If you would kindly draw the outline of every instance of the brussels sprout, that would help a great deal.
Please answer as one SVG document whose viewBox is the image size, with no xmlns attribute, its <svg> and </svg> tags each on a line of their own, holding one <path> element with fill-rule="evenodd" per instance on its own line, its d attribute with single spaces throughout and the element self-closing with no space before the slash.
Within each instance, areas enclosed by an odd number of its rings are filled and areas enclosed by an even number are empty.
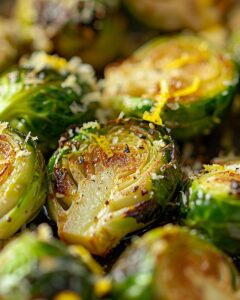
<svg viewBox="0 0 240 300">
<path fill-rule="evenodd" d="M 172 198 L 180 179 L 180 174 L 174 144 L 164 128 L 144 121 L 127 119 L 118 119 L 101 126 L 96 122 L 87 123 L 81 128 L 70 129 L 69 133 L 70 139 L 64 137 L 60 139 L 60 147 L 50 160 L 48 168 L 49 184 L 49 198 L 48 202 L 51 214 L 58 226 L 58 232 L 61 239 L 68 243 L 82 244 L 94 254 L 104 256 L 126 235 L 144 227 L 157 220 L 163 221 L 169 209 L 175 207 L 175 202 Z"/>
<path fill-rule="evenodd" d="M 8 127 L 7 123 L 0 123 L 0 192 L 1 196 L 0 201 L 0 240 L 9 238 L 27 222 L 31 220 L 37 213 L 40 209 L 44 202 L 46 197 L 45 168 L 41 153 L 37 150 L 34 142 L 29 135 L 26 137 Z"/>
<path fill-rule="evenodd" d="M 34 45 L 35 49 L 44 50 L 52 50 L 56 53 L 68 58 L 78 55 L 86 62 L 92 64 L 95 68 L 100 69 L 104 67 L 107 63 L 116 57 L 122 44 L 122 39 L 124 35 L 125 27 L 125 20 L 118 12 L 119 0 L 74 0 L 70 1 L 62 0 L 18 0 L 16 5 L 15 12 L 16 19 L 23 25 L 23 35 L 27 35 Z M 42 42 L 38 42 L 39 34 L 34 36 L 34 32 L 41 34 L 40 40 L 44 40 L 46 45 L 43 49 Z"/>
<path fill-rule="evenodd" d="M 92 259 L 85 249 L 81 249 L 73 253 L 58 241 L 45 234 L 46 228 L 41 226 L 39 235 L 28 232 L 21 235 L 12 241 L 4 248 L 0 254 L 0 298 L 3 300 L 14 300 L 51 299 L 58 300 L 62 299 L 87 300 L 93 300 L 98 298 L 94 294 L 94 286 L 101 271 L 100 267 Z"/>
<path fill-rule="evenodd" d="M 182 212 L 183 222 L 190 227 L 198 229 L 205 234 L 218 246 L 229 253 L 239 255 L 240 253 L 240 208 L 239 204 L 240 194 L 240 160 L 225 160 L 212 165 L 206 165 L 203 171 L 198 175 L 192 178 L 186 189 L 186 193 L 182 194 Z"/>
<path fill-rule="evenodd" d="M 198 37 L 181 35 L 179 36 L 164 38 L 158 38 L 148 43 L 133 54 L 130 58 L 119 64 L 107 67 L 105 73 L 105 87 L 104 92 L 103 105 L 110 106 L 117 111 L 122 111 L 129 115 L 137 116 L 161 124 L 162 118 L 167 127 L 171 128 L 175 137 L 179 139 L 185 139 L 203 133 L 208 133 L 220 120 L 231 103 L 236 87 L 238 79 L 235 67 L 228 54 L 225 53 L 214 47 L 206 41 Z"/>
<path fill-rule="evenodd" d="M 237 294 L 237 272 L 229 259 L 210 244 L 207 243 L 191 232 L 184 228 L 171 226 L 155 229 L 147 233 L 140 239 L 134 242 L 119 259 L 113 268 L 111 275 L 113 279 L 113 299 L 130 300 L 172 300 L 195 299 L 208 300 L 219 299 L 223 300 L 238 299 Z"/>
<path fill-rule="evenodd" d="M 39 143 L 44 151 L 55 148 L 60 134 L 65 131 L 70 124 L 82 122 L 90 120 L 94 117 L 94 112 L 97 105 L 97 101 L 99 96 L 93 70 L 90 65 L 82 64 L 79 58 L 73 58 L 68 62 L 61 58 L 56 56 L 49 56 L 42 52 L 38 52 L 33 54 L 29 60 L 23 60 L 19 67 L 4 74 L 0 77 L 0 119 L 4 121 L 9 121 L 12 127 L 24 132 L 31 132 L 38 137 Z"/>
<path fill-rule="evenodd" d="M 234 1 L 224 0 L 216 1 L 182 0 L 173 0 L 169 1 L 161 0 L 124 0 L 126 6 L 129 10 L 138 20 L 151 27 L 167 31 L 174 31 L 187 28 L 198 30 L 210 25 L 215 24 L 222 20 L 224 14 Z"/>
</svg>

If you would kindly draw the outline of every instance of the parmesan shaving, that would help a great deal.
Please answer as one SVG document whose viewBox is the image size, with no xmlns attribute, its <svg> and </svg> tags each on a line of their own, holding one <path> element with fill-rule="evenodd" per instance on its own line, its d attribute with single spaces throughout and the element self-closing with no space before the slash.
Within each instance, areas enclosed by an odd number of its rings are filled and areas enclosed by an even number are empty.
<svg viewBox="0 0 240 300">
<path fill-rule="evenodd" d="M 61 85 L 64 88 L 71 88 L 79 95 L 81 95 L 82 90 L 80 85 L 77 82 L 77 77 L 75 75 L 71 74 L 72 75 L 69 75 Z"/>
<path fill-rule="evenodd" d="M 93 121 L 91 122 L 85 123 L 82 125 L 82 129 L 85 130 L 86 129 L 93 128 L 100 129 L 100 125 L 97 121 Z"/>
</svg>

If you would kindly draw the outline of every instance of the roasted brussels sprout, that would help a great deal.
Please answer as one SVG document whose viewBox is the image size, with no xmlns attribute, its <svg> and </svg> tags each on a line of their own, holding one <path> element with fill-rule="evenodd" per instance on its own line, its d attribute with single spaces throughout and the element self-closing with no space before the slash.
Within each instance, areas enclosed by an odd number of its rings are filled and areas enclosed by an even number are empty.
<svg viewBox="0 0 240 300">
<path fill-rule="evenodd" d="M 46 236 L 46 228 L 41 227 L 39 235 L 28 232 L 21 235 L 6 245 L 0 254 L 0 299 L 5 300 L 14 300 L 51 299 L 58 300 L 62 299 L 87 300 L 94 300 L 98 298 L 94 294 L 94 286 L 97 279 L 101 273 L 101 269 L 92 259 L 85 249 L 77 249 L 74 254 L 62 244 L 58 241 L 52 238 Z"/>
<path fill-rule="evenodd" d="M 0 119 L 4 121 L 9 121 L 12 127 L 24 132 L 31 131 L 33 135 L 37 135 L 39 144 L 45 152 L 56 147 L 59 136 L 71 124 L 87 121 L 93 119 L 99 95 L 93 69 L 90 65 L 82 64 L 79 58 L 72 58 L 68 63 L 65 59 L 55 56 L 50 56 L 42 52 L 37 52 L 32 55 L 30 59 L 24 60 L 20 64 L 19 68 L 11 70 L 0 77 Z"/>
<path fill-rule="evenodd" d="M 208 300 L 219 299 L 223 300 L 238 299 L 237 294 L 237 272 L 229 259 L 210 244 L 207 243 L 194 234 L 184 228 L 177 227 L 169 226 L 155 229 L 147 233 L 140 239 L 136 241 L 131 245 L 117 262 L 112 271 L 113 283 L 113 300 L 131 300 L 172 300 L 195 299 Z"/>
<path fill-rule="evenodd" d="M 173 31 L 188 28 L 198 30 L 210 25 L 218 23 L 222 20 L 223 16 L 234 1 L 235 0 L 212 0 L 208 1 L 190 0 L 174 0 L 170 1 L 160 0 L 124 0 L 125 3 L 130 12 L 138 19 L 142 22 L 151 27 L 167 31 Z"/>
<path fill-rule="evenodd" d="M 125 27 L 125 20 L 118 12 L 119 0 L 74 0 L 70 1 L 62 0 L 57 1 L 53 0 L 17 0 L 15 11 L 16 18 L 22 26 L 23 30 L 22 35 L 27 35 L 34 45 L 35 50 L 36 49 L 53 51 L 67 58 L 78 55 L 86 62 L 92 64 L 95 68 L 100 69 L 104 67 L 106 63 L 114 59 L 118 53 L 122 43 L 122 39 L 124 35 Z M 42 48 L 42 40 L 45 41 L 46 47 Z M 39 36 L 34 35 L 35 31 Z"/>
<path fill-rule="evenodd" d="M 164 128 L 144 121 L 127 119 L 118 119 L 101 126 L 96 122 L 85 123 L 82 128 L 69 129 L 69 139 L 63 136 L 60 140 L 60 147 L 50 160 L 48 168 L 49 184 L 49 198 L 48 202 L 51 214 L 57 223 L 60 238 L 68 243 L 82 244 L 94 254 L 104 256 L 126 235 L 144 227 L 158 220 L 163 221 L 169 209 L 173 209 L 175 202 L 172 198 L 180 179 L 180 174 L 174 144 Z"/>
<path fill-rule="evenodd" d="M 239 207 L 240 191 L 240 159 L 234 160 L 219 161 L 218 163 L 211 165 L 206 165 L 203 171 L 198 175 L 192 178 L 187 187 L 185 193 L 182 193 L 182 216 L 185 224 L 200 231 L 205 234 L 218 246 L 229 253 L 239 255 L 240 253 L 240 211 Z"/>
<path fill-rule="evenodd" d="M 162 118 L 167 127 L 171 128 L 174 136 L 179 139 L 185 139 L 203 133 L 209 133 L 213 126 L 218 123 L 231 103 L 237 84 L 238 78 L 235 66 L 228 55 L 199 37 L 182 35 L 173 37 L 155 39 L 144 46 L 134 53 L 132 57 L 119 64 L 107 67 L 105 73 L 105 84 L 103 101 L 103 105 L 110 106 L 116 111 L 122 111 L 129 115 L 138 116 L 161 125 Z"/>
<path fill-rule="evenodd" d="M 36 148 L 35 143 L 29 135 L 26 137 L 10 128 L 7 123 L 0 123 L 0 191 L 1 195 L 0 202 L 0 240 L 9 238 L 27 222 L 31 220 L 37 213 L 43 204 L 46 198 L 45 168 L 42 156 Z"/>
</svg>

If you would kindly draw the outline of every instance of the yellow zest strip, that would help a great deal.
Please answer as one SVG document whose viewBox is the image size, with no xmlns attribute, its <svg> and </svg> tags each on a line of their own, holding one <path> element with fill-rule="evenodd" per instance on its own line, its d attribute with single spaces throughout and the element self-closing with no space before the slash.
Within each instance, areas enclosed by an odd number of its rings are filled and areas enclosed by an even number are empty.
<svg viewBox="0 0 240 300">
<path fill-rule="evenodd" d="M 111 291 L 112 286 L 111 282 L 108 278 L 104 277 L 106 278 L 103 278 L 97 281 L 95 284 L 94 290 L 96 295 L 99 297 L 105 296 L 107 294 Z"/>
<path fill-rule="evenodd" d="M 100 136 L 98 136 L 94 134 L 91 135 L 95 138 L 95 139 L 99 145 L 108 157 L 109 158 L 113 156 L 114 155 L 111 149 L 110 144 L 106 138 L 106 137 L 102 135 Z"/>
<path fill-rule="evenodd" d="M 178 90 L 177 91 L 173 93 L 173 97 L 177 97 L 186 96 L 190 95 L 194 93 L 199 89 L 200 84 L 200 80 L 197 76 L 193 81 L 191 85 L 185 88 Z"/>
<path fill-rule="evenodd" d="M 47 66 L 49 66 L 55 69 L 56 70 L 60 70 L 60 71 L 65 69 L 68 63 L 66 59 L 56 56 L 52 55 L 49 55 L 45 54 L 45 57 L 42 58 L 45 60 Z"/>
<path fill-rule="evenodd" d="M 166 65 L 166 69 L 173 69 L 182 67 L 188 64 L 196 63 L 199 62 L 205 58 L 207 58 L 207 56 L 203 54 L 202 55 L 198 54 L 198 55 L 191 56 L 187 55 L 183 55 L 179 58 L 176 59 L 172 61 Z"/>
<path fill-rule="evenodd" d="M 69 247 L 70 252 L 74 255 L 75 255 L 79 256 L 86 265 L 90 268 L 92 272 L 99 275 L 103 275 L 104 273 L 102 269 L 98 263 L 94 260 L 89 252 L 83 247 L 79 245 L 73 245 Z"/>
<path fill-rule="evenodd" d="M 158 125 L 162 125 L 163 124 L 162 120 L 160 116 L 161 112 L 164 107 L 166 103 L 169 98 L 169 90 L 167 81 L 163 80 L 161 83 L 161 93 L 160 95 L 156 97 L 157 104 L 155 108 L 150 112 L 145 111 L 143 115 L 143 119 L 147 121 L 149 121 Z"/>
<path fill-rule="evenodd" d="M 82 297 L 81 297 L 77 294 L 71 291 L 62 291 L 64 292 L 60 292 L 55 298 L 54 296 L 54 300 L 82 300 Z"/>
</svg>

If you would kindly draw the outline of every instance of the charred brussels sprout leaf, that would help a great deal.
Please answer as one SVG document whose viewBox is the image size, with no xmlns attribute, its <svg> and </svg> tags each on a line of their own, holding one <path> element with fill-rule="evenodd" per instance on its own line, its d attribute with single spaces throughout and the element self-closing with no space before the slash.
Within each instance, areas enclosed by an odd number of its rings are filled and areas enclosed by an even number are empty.
<svg viewBox="0 0 240 300">
<path fill-rule="evenodd" d="M 204 233 L 218 246 L 229 253 L 239 255 L 240 253 L 240 206 L 239 202 L 240 198 L 240 160 L 230 160 L 218 164 L 206 165 L 204 170 L 197 176 L 191 180 L 185 194 L 182 194 L 182 216 L 186 225 L 200 230 Z"/>
<path fill-rule="evenodd" d="M 37 213 L 43 204 L 46 198 L 45 168 L 43 159 L 41 153 L 36 149 L 36 145 L 29 136 L 26 137 L 8 127 L 7 123 L 0 123 L 0 191 L 1 195 L 0 202 L 0 240 L 6 239 L 13 235 L 17 231 L 27 222 L 31 220 Z"/>
<path fill-rule="evenodd" d="M 230 260 L 211 245 L 207 243 L 194 234 L 184 228 L 169 226 L 155 229 L 147 233 L 126 250 L 114 266 L 112 271 L 113 285 L 113 300 L 121 300 L 168 300 L 197 299 L 206 300 L 219 299 L 223 300 L 238 299 L 237 294 L 237 272 Z"/>
<path fill-rule="evenodd" d="M 53 0 L 18 0 L 16 5 L 15 12 L 16 19 L 19 21 L 23 29 L 23 35 L 29 35 L 30 40 L 35 47 L 40 50 L 52 50 L 56 53 L 65 57 L 79 56 L 86 62 L 91 64 L 97 69 L 101 69 L 118 55 L 122 42 L 126 25 L 123 17 L 118 12 L 119 0 L 75 0 L 69 1 L 61 0 L 57 1 Z M 38 38 L 46 43 L 40 43 L 36 38 L 34 32 L 38 33 Z"/>
<path fill-rule="evenodd" d="M 51 214 L 57 223 L 60 238 L 69 243 L 81 243 L 94 254 L 104 256 L 126 235 L 144 227 L 157 220 L 162 221 L 168 208 L 174 206 L 173 195 L 179 183 L 180 175 L 178 164 L 176 160 L 175 147 L 165 128 L 142 121 L 127 119 L 118 119 L 102 126 L 95 122 L 86 123 L 81 129 L 70 130 L 69 135 L 74 135 L 71 139 L 61 138 L 62 144 L 51 159 L 48 167 L 49 185 L 49 205 Z"/>
<path fill-rule="evenodd" d="M 70 124 L 82 122 L 94 118 L 94 110 L 97 106 L 98 94 L 93 70 L 90 65 L 82 64 L 80 59 L 74 57 L 68 62 L 60 57 L 47 55 L 41 51 L 33 54 L 29 60 L 24 60 L 17 69 L 8 72 L 0 77 L 0 120 L 9 121 L 11 126 L 25 132 L 31 131 L 33 135 L 37 135 L 39 143 L 44 151 L 55 148 L 60 134 L 63 133 Z"/>
<path fill-rule="evenodd" d="M 46 236 L 46 227 L 41 227 L 39 237 L 37 234 L 28 232 L 21 235 L 6 246 L 0 254 L 0 299 L 7 300 L 55 299 L 60 299 L 93 300 L 98 299 L 94 294 L 94 286 L 101 273 L 101 268 L 90 258 L 86 256 L 90 255 L 84 249 L 82 255 L 77 255 L 73 253 L 57 240 Z"/>
<path fill-rule="evenodd" d="M 129 115 L 140 117 L 159 124 L 163 121 L 167 127 L 171 128 L 174 136 L 180 139 L 185 139 L 203 133 L 209 133 L 214 126 L 219 123 L 230 105 L 237 85 L 238 78 L 236 69 L 228 54 L 221 51 L 199 37 L 181 35 L 173 37 L 155 39 L 138 50 L 128 59 L 122 63 L 107 67 L 105 73 L 105 87 L 104 91 L 103 104 L 112 107 L 116 112 L 122 111 Z"/>
</svg>

